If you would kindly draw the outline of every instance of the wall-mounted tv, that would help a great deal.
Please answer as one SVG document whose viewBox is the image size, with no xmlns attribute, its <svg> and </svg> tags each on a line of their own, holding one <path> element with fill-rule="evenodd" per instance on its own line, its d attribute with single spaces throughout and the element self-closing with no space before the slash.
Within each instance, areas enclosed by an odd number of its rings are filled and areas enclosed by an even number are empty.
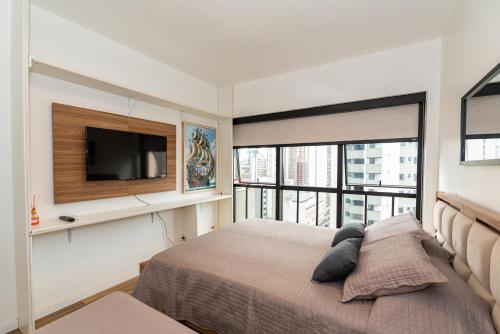
<svg viewBox="0 0 500 334">
<path fill-rule="evenodd" d="M 141 179 L 164 178 L 167 174 L 167 137 L 145 134 L 113 130 L 90 127 L 86 127 L 86 181 L 120 180 L 132 180 Z"/>
</svg>

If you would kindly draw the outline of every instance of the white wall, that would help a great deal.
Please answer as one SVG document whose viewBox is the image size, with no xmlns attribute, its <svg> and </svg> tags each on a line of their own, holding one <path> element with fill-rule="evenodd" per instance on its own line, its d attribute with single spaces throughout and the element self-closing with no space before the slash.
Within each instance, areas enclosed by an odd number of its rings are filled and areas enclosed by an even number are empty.
<svg viewBox="0 0 500 334">
<path fill-rule="evenodd" d="M 0 120 L 0 162 L 0 206 L 0 269 L 0 333 L 8 332 L 17 328 L 16 283 L 13 212 L 12 187 L 12 128 L 11 77 L 11 22 L 11 1 L 0 1 Z"/>
<path fill-rule="evenodd" d="M 38 60 L 48 62 L 57 66 L 74 70 L 115 83 L 119 85 L 143 92 L 147 92 L 151 95 L 161 97 L 172 102 L 215 114 L 218 112 L 218 94 L 217 87 L 179 71 L 109 39 L 35 6 L 31 6 L 31 56 Z M 168 41 L 158 41 L 158 43 L 168 43 Z"/>
<path fill-rule="evenodd" d="M 438 116 L 440 80 L 441 40 L 434 40 L 409 46 L 371 54 L 334 63 L 240 84 L 234 86 L 234 113 L 236 117 L 348 102 L 424 91 L 428 92 L 427 99 L 426 148 L 425 154 L 423 220 L 425 227 L 432 228 L 432 207 L 438 182 Z"/>
<path fill-rule="evenodd" d="M 459 0 L 443 40 L 442 55 L 442 69 L 440 139 L 440 162 L 439 189 L 473 201 L 500 212 L 500 166 L 459 166 L 460 138 L 460 100 L 464 94 L 496 65 L 500 62 L 500 21 L 498 17 L 500 10 L 500 2 L 496 0 L 483 0 L 479 2 L 472 0 Z"/>
<path fill-rule="evenodd" d="M 68 243 L 66 231 L 33 237 L 33 298 L 35 319 L 94 293 L 132 277 L 138 275 L 138 264 L 169 246 L 160 222 L 155 216 L 152 224 L 150 215 L 146 215 L 73 230 L 72 243 Z M 177 125 L 177 191 L 141 195 L 140 198 L 151 203 L 177 199 L 181 197 L 197 197 L 215 193 L 215 191 L 186 195 L 182 193 L 182 121 L 186 120 L 216 127 L 218 122 L 139 102 L 130 101 L 126 98 L 36 74 L 32 74 L 30 86 L 31 119 L 30 142 L 31 172 L 31 190 L 33 194 L 40 195 L 39 212 L 41 220 L 55 218 L 61 215 L 81 215 L 96 212 L 145 205 L 133 197 L 117 198 L 58 205 L 53 204 L 51 104 L 55 102 L 125 115 L 157 121 L 173 124 Z M 196 215 L 184 218 L 184 210 L 179 209 L 161 213 L 163 218 L 167 221 L 168 235 L 171 240 L 178 242 L 182 235 L 193 237 L 196 230 Z M 197 208 L 205 216 L 199 221 L 207 233 L 209 226 L 217 224 L 217 203 L 207 203 Z"/>
<path fill-rule="evenodd" d="M 146 215 L 73 230 L 71 244 L 65 231 L 33 237 L 33 299 L 35 319 L 134 276 L 138 274 L 138 264 L 170 245 L 156 216 L 153 223 L 150 215 Z M 73 23 L 31 5 L 31 56 L 42 61 L 99 77 L 124 86 L 146 92 L 189 107 L 218 114 L 218 88 L 169 67 Z M 197 197 L 215 193 L 215 191 L 186 195 L 182 194 L 182 121 L 186 120 L 215 127 L 218 122 L 126 98 L 36 74 L 30 74 L 30 149 L 31 171 L 30 185 L 32 194 L 40 195 L 39 212 L 42 221 L 64 215 L 80 215 L 96 212 L 145 205 L 132 197 L 109 199 L 59 205 L 53 205 L 52 149 L 51 128 L 51 103 L 55 102 L 125 115 L 158 121 L 177 125 L 177 191 L 140 195 L 143 200 L 153 203 L 184 197 Z M 167 223 L 169 238 L 177 243 L 183 234 L 188 238 L 207 231 L 218 222 L 219 210 L 216 201 L 194 207 L 167 211 L 160 213 Z"/>
</svg>

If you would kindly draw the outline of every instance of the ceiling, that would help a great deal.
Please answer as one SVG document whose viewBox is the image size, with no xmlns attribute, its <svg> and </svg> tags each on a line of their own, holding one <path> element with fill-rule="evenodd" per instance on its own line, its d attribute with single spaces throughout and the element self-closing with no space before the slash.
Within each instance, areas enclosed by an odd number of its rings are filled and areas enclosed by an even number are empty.
<svg viewBox="0 0 500 334">
<path fill-rule="evenodd" d="M 34 4 L 182 71 L 219 86 L 251 80 L 336 61 L 373 52 L 411 44 L 441 36 L 450 17 L 456 0 L 208 0 L 31 0 Z"/>
</svg>

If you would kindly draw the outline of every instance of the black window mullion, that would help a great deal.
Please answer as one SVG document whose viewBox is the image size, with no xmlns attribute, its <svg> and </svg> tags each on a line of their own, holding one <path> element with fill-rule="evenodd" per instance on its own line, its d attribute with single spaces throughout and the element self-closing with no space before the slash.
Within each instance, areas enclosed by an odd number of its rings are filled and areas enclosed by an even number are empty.
<svg viewBox="0 0 500 334">
<path fill-rule="evenodd" d="M 342 181 L 343 175 L 343 158 L 344 156 L 342 151 L 345 150 L 345 145 L 338 145 L 337 150 L 337 202 L 336 223 L 336 227 L 339 228 L 342 226 L 343 212 L 343 179 Z"/>
<path fill-rule="evenodd" d="M 367 201 L 368 203 L 368 197 L 365 193 L 364 198 L 364 223 L 365 227 L 367 224 L 367 213 L 368 209 L 367 211 L 368 204 Z"/>
<path fill-rule="evenodd" d="M 240 183 L 241 183 L 241 177 L 240 164 L 239 153 L 239 149 L 234 150 L 236 151 L 236 156 L 237 172 L 237 178 Z"/>
<path fill-rule="evenodd" d="M 319 192 L 316 192 L 316 226 L 318 226 L 319 220 Z"/>
<path fill-rule="evenodd" d="M 275 214 L 276 220 L 282 220 L 282 199 L 281 188 L 282 184 L 281 175 L 282 164 L 281 153 L 281 149 L 278 145 L 276 148 L 276 187 L 276 201 L 275 205 L 276 205 L 275 209 L 276 213 Z"/>
<path fill-rule="evenodd" d="M 395 197 L 393 196 L 391 196 L 391 208 L 392 216 L 395 216 Z"/>
<path fill-rule="evenodd" d="M 417 160 L 417 173 L 416 206 L 416 218 L 421 221 L 421 214 L 422 204 L 421 200 L 422 196 L 423 171 L 424 157 L 424 144 L 425 122 L 425 102 L 420 102 L 418 110 L 418 137 Z"/>
<path fill-rule="evenodd" d="M 300 192 L 301 191 L 297 190 L 296 197 L 297 202 L 296 203 L 297 208 L 296 209 L 296 222 L 298 225 L 299 221 L 299 196 Z"/>
</svg>

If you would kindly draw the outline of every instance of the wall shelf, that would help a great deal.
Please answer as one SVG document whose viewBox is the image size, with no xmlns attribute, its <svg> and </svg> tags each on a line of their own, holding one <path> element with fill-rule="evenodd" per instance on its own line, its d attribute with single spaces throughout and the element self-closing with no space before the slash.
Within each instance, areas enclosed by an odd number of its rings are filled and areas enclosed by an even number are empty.
<svg viewBox="0 0 500 334">
<path fill-rule="evenodd" d="M 108 80 L 84 73 L 78 72 L 67 68 L 61 67 L 39 59 L 33 58 L 31 60 L 30 72 L 39 74 L 70 82 L 80 85 L 99 90 L 118 95 L 159 106 L 211 119 L 218 120 L 229 119 L 214 113 L 204 111 L 173 101 L 167 100 L 163 98 L 147 92 L 141 91 L 112 82 Z"/>
<path fill-rule="evenodd" d="M 232 195 L 209 195 L 211 196 L 198 197 L 187 199 L 169 201 L 136 207 L 97 213 L 78 217 L 76 221 L 72 223 L 65 222 L 57 218 L 43 221 L 38 225 L 31 228 L 30 236 L 34 236 L 65 230 L 69 230 L 80 227 L 103 223 L 120 219 L 158 212 L 199 204 L 233 198 Z"/>
</svg>

